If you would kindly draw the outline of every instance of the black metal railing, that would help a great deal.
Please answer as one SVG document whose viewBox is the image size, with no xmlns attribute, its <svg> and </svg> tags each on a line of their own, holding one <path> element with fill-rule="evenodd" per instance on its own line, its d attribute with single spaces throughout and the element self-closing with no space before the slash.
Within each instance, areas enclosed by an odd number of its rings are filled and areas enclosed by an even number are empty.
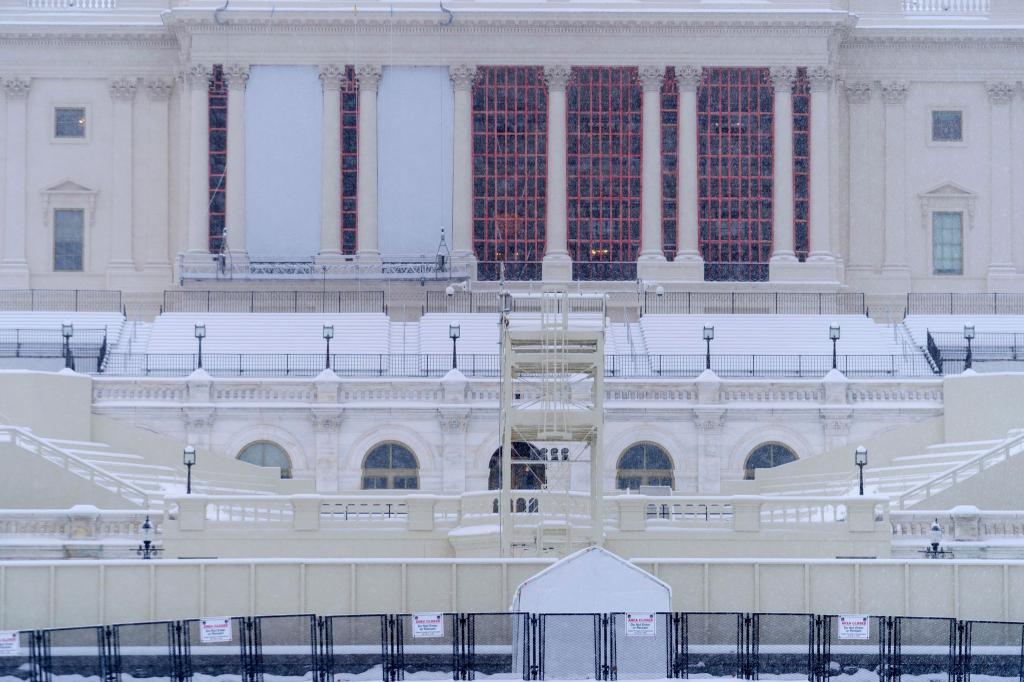
<svg viewBox="0 0 1024 682">
<path fill-rule="evenodd" d="M 42 311 L 65 312 L 119 312 L 123 311 L 121 292 L 108 290 L 48 289 L 1 289 L 0 294 L 0 311 Z"/>
<path fill-rule="evenodd" d="M 497 291 L 477 292 L 456 291 L 451 293 L 443 291 L 427 291 L 423 313 L 467 314 L 472 313 L 497 313 L 507 308 L 511 312 L 540 312 L 546 304 L 553 312 L 561 312 L 562 305 L 560 297 L 556 296 L 546 300 L 540 296 L 518 295 L 509 296 Z M 566 298 L 570 313 L 585 313 L 604 314 L 606 310 L 605 298 L 598 296 L 575 296 L 571 295 Z"/>
<path fill-rule="evenodd" d="M 268 313 L 367 313 L 386 312 L 383 291 L 232 291 L 183 289 L 164 291 L 162 312 L 245 312 Z"/>
<path fill-rule="evenodd" d="M 1024 293 L 908 293 L 906 311 L 908 315 L 1024 315 Z"/>
<path fill-rule="evenodd" d="M 822 315 L 865 315 L 867 311 L 864 293 L 732 292 L 665 292 L 661 294 L 648 290 L 645 295 L 643 313 L 648 314 L 799 314 Z"/>
<path fill-rule="evenodd" d="M 423 354 L 332 354 L 329 365 L 337 375 L 351 377 L 443 377 L 452 367 L 451 353 Z M 765 377 L 788 378 L 816 378 L 824 376 L 832 369 L 832 354 L 798 355 L 729 354 L 711 356 L 711 369 L 722 378 Z M 270 377 L 281 376 L 314 377 L 326 367 L 326 354 L 257 354 L 203 353 L 203 369 L 214 376 L 237 376 Z M 700 375 L 706 368 L 706 354 L 647 355 L 605 355 L 605 377 L 661 377 L 692 378 Z M 103 374 L 127 376 L 185 376 L 199 367 L 197 353 L 163 354 L 131 354 L 107 352 L 101 370 Z M 838 370 L 850 377 L 902 377 L 931 376 L 936 373 L 923 353 L 903 355 L 837 355 Z M 496 354 L 460 354 L 456 355 L 458 369 L 469 377 L 497 377 L 500 373 L 500 356 Z"/>
<path fill-rule="evenodd" d="M 1024 334 L 1009 332 L 978 332 L 971 341 L 970 350 L 972 365 L 978 365 L 988 363 L 1015 363 L 1024 361 Z M 927 330 L 927 350 L 942 373 L 959 373 L 965 368 L 968 354 L 968 343 L 961 332 L 935 332 Z"/>
<path fill-rule="evenodd" d="M 64 357 L 64 340 L 60 326 L 53 329 L 20 329 L 4 328 L 0 329 L 0 357 L 49 358 Z M 105 329 L 91 329 L 75 328 L 73 336 L 69 340 L 70 349 L 75 357 L 101 357 L 106 353 L 107 333 Z"/>
<path fill-rule="evenodd" d="M 0 677 L 40 682 L 76 676 L 108 682 L 128 682 L 133 679 L 188 682 L 195 677 L 233 676 L 243 682 L 365 680 L 469 680 L 488 678 L 532 680 L 702 678 L 806 680 L 824 682 L 837 675 L 891 682 L 914 678 L 966 682 L 974 678 L 1020 680 L 1024 669 L 1024 623 L 885 616 L 845 616 L 798 613 L 716 613 L 702 612 L 530 614 L 529 613 L 438 613 L 317 616 L 310 614 L 167 621 L 18 632 L 19 645 L 0 659 Z"/>
</svg>

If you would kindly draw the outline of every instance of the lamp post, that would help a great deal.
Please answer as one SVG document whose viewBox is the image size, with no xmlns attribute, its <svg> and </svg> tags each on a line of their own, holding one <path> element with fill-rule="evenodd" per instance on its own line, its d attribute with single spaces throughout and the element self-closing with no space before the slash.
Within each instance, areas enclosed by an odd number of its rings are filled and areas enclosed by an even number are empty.
<svg viewBox="0 0 1024 682">
<path fill-rule="evenodd" d="M 862 497 L 864 494 L 864 477 L 863 472 L 868 460 L 868 453 L 867 448 L 863 446 L 859 446 L 855 451 L 855 464 L 859 470 L 859 493 Z"/>
<path fill-rule="evenodd" d="M 330 369 L 331 367 L 330 342 L 334 335 L 334 329 L 333 325 L 323 325 L 323 329 L 322 333 L 326 343 L 325 369 Z"/>
<path fill-rule="evenodd" d="M 191 494 L 191 469 L 196 463 L 196 451 L 194 447 L 189 445 L 184 448 L 183 455 L 183 462 L 187 469 L 187 479 L 186 494 Z"/>
<path fill-rule="evenodd" d="M 70 340 L 73 336 L 74 331 L 73 324 L 69 321 L 64 321 L 61 326 L 61 331 L 64 342 L 64 350 L 65 368 L 74 369 L 74 364 L 71 357 L 70 346 Z"/>
<path fill-rule="evenodd" d="M 153 546 L 154 529 L 147 514 L 144 522 L 141 527 L 141 533 L 142 543 L 137 549 L 137 554 L 145 560 L 153 559 L 162 549 Z"/>
<path fill-rule="evenodd" d="M 196 323 L 194 327 L 194 336 L 198 341 L 198 345 L 197 368 L 203 368 L 202 355 L 202 345 L 203 339 L 206 335 L 206 330 L 205 323 Z"/>
<path fill-rule="evenodd" d="M 963 337 L 966 341 L 967 345 L 967 350 L 965 360 L 965 370 L 972 368 L 972 340 L 975 336 L 975 328 L 973 324 L 964 325 L 963 332 Z"/>
<path fill-rule="evenodd" d="M 461 329 L 459 324 L 450 324 L 449 329 L 449 335 L 452 340 L 453 347 L 452 354 L 452 369 L 457 369 L 457 355 L 456 351 L 457 347 L 457 341 L 461 334 Z"/>
<path fill-rule="evenodd" d="M 939 524 L 936 518 L 930 528 L 929 533 L 930 545 L 924 549 L 925 556 L 929 558 L 954 558 L 953 552 L 945 549 L 941 548 L 942 528 Z"/>
<path fill-rule="evenodd" d="M 710 342 L 714 337 L 714 326 L 703 326 L 703 338 L 706 343 L 706 369 L 711 370 Z"/>
<path fill-rule="evenodd" d="M 829 337 L 832 342 L 832 369 L 837 369 L 837 342 L 840 338 L 840 326 L 835 323 L 831 323 L 829 329 Z"/>
</svg>

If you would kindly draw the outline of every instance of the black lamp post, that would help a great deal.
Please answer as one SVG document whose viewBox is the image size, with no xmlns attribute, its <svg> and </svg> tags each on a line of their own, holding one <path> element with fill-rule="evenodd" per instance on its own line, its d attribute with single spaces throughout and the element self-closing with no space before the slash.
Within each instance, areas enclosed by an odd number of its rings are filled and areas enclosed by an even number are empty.
<svg viewBox="0 0 1024 682">
<path fill-rule="evenodd" d="M 862 497 L 864 494 L 864 476 L 863 472 L 868 460 L 868 453 L 867 448 L 863 446 L 859 446 L 855 451 L 855 464 L 859 470 L 859 493 Z"/>
<path fill-rule="evenodd" d="M 331 366 L 330 343 L 334 335 L 334 329 L 333 325 L 323 325 L 323 337 L 326 342 L 326 355 L 325 368 L 330 370 Z"/>
<path fill-rule="evenodd" d="M 930 545 L 924 551 L 925 556 L 929 558 L 954 558 L 953 552 L 945 549 L 941 548 L 942 528 L 939 524 L 936 518 L 930 528 L 929 533 Z"/>
<path fill-rule="evenodd" d="M 967 344 L 967 350 L 965 360 L 965 370 L 972 368 L 972 340 L 975 336 L 975 328 L 973 324 L 963 326 L 963 336 Z"/>
<path fill-rule="evenodd" d="M 196 323 L 194 327 L 194 333 L 195 337 L 198 341 L 198 345 L 197 368 L 203 368 L 202 355 L 202 345 L 203 339 L 206 335 L 206 328 L 204 323 Z"/>
<path fill-rule="evenodd" d="M 154 529 L 151 523 L 148 514 L 141 528 L 142 543 L 137 549 L 137 554 L 145 560 L 153 559 L 162 549 L 154 546 L 153 545 Z"/>
<path fill-rule="evenodd" d="M 69 321 L 64 321 L 61 326 L 61 331 L 64 342 L 64 350 L 65 368 L 74 369 L 74 364 L 71 356 L 70 347 L 70 340 L 73 336 L 74 331 L 73 324 Z"/>
<path fill-rule="evenodd" d="M 186 493 L 191 495 L 191 468 L 195 465 L 197 460 L 195 447 L 189 445 L 184 448 L 183 455 L 183 462 L 187 469 L 187 480 Z"/>
<path fill-rule="evenodd" d="M 829 337 L 832 342 L 832 368 L 837 370 L 837 342 L 840 338 L 840 326 L 835 323 L 831 323 L 829 329 Z"/>
<path fill-rule="evenodd" d="M 710 342 L 714 337 L 714 326 L 703 326 L 703 338 L 706 343 L 706 369 L 711 370 Z"/>
<path fill-rule="evenodd" d="M 450 324 L 449 329 L 449 335 L 452 340 L 453 345 L 452 356 L 452 369 L 457 369 L 457 341 L 461 334 L 461 329 L 459 324 Z"/>
</svg>

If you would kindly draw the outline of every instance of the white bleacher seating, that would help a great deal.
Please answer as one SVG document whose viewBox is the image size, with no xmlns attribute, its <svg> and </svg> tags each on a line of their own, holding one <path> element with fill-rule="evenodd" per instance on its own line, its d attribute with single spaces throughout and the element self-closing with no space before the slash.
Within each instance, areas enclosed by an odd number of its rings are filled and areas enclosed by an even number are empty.
<svg viewBox="0 0 1024 682">
<path fill-rule="evenodd" d="M 63 322 L 70 322 L 76 329 L 107 330 L 108 348 L 117 345 L 125 323 L 125 317 L 119 312 L 62 312 L 40 311 L 0 311 L 0 329 L 29 329 L 52 330 L 59 336 Z"/>
<path fill-rule="evenodd" d="M 925 347 L 927 343 L 927 333 L 931 331 L 961 335 L 966 324 L 974 325 L 976 334 L 997 333 L 1009 333 L 1024 334 L 1024 316 L 1010 315 L 908 315 L 903 322 L 915 344 L 921 347 Z"/>
</svg>

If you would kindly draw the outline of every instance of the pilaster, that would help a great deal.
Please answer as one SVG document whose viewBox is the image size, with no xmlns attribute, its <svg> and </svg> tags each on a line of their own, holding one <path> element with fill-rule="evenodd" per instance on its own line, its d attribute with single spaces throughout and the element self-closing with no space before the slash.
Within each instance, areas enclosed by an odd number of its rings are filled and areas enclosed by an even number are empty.
<svg viewBox="0 0 1024 682">
<path fill-rule="evenodd" d="M 665 74 L 664 65 L 642 65 L 638 70 L 642 91 L 642 162 L 641 185 L 641 249 L 638 261 L 638 276 L 644 279 L 655 280 L 666 275 L 662 239 L 661 172 L 661 92 Z"/>
<path fill-rule="evenodd" d="M 249 64 L 229 64 L 224 66 L 223 71 L 228 90 L 227 101 L 227 140 L 225 178 L 225 249 L 233 267 L 239 267 L 244 271 L 247 267 L 249 261 L 246 242 L 245 199 L 245 91 L 249 77 Z"/>
<path fill-rule="evenodd" d="M 183 75 L 188 88 L 189 113 L 188 180 L 187 249 L 184 260 L 198 265 L 210 263 L 212 259 L 209 250 L 209 173 L 208 169 L 209 139 L 208 111 L 209 107 L 209 84 L 212 71 L 208 65 L 193 63 Z"/>
<path fill-rule="evenodd" d="M 699 407 L 694 410 L 694 417 L 698 435 L 698 477 L 697 486 L 699 494 L 710 494 L 720 492 L 722 467 L 721 448 L 722 433 L 725 421 L 725 409 L 720 407 Z"/>
<path fill-rule="evenodd" d="M 107 285 L 112 289 L 130 288 L 135 268 L 133 253 L 133 180 L 133 112 L 138 83 L 135 78 L 120 78 L 109 82 L 109 91 L 112 101 L 112 113 L 113 143 L 111 147 L 111 192 L 112 212 L 109 260 L 107 268 Z"/>
<path fill-rule="evenodd" d="M 849 145 L 850 166 L 849 181 L 849 216 L 850 232 L 847 274 L 857 278 L 868 276 L 873 272 L 872 253 L 873 245 L 881 241 L 881 235 L 872 234 L 880 222 L 871 214 L 871 208 L 877 203 L 872 196 L 872 160 L 878 151 L 869 143 L 872 136 L 871 102 L 873 91 L 871 82 L 845 82 L 844 88 L 849 107 L 850 140 Z"/>
<path fill-rule="evenodd" d="M 4 228 L 2 261 L 0 259 L 0 286 L 7 288 L 28 288 L 30 280 L 26 254 L 27 224 L 26 186 L 27 168 L 27 102 L 31 87 L 31 79 L 13 78 L 3 82 L 6 105 L 5 161 L 4 169 L 5 183 L 5 207 L 0 213 L 0 219 Z"/>
<path fill-rule="evenodd" d="M 359 122 L 358 145 L 357 189 L 358 223 L 358 260 L 369 265 L 381 264 L 378 229 L 378 187 L 377 182 L 378 164 L 377 117 L 377 99 L 379 83 L 382 76 L 382 66 L 375 64 L 361 64 L 356 67 L 356 74 L 359 85 Z"/>
<path fill-rule="evenodd" d="M 799 269 L 804 280 L 838 284 L 838 274 L 831 239 L 831 218 L 832 200 L 831 193 L 832 175 L 831 142 L 829 132 L 831 117 L 830 109 L 834 78 L 832 70 L 821 65 L 807 69 L 811 92 L 810 125 L 810 252 L 806 263 Z"/>
<path fill-rule="evenodd" d="M 698 194 L 697 102 L 696 93 L 703 76 L 703 70 L 698 66 L 686 64 L 676 67 L 676 80 L 679 98 L 678 151 L 678 185 L 677 230 L 678 252 L 672 265 L 674 271 L 670 279 L 685 282 L 702 282 L 704 278 L 704 263 L 699 249 Z"/>
<path fill-rule="evenodd" d="M 168 197 L 169 177 L 169 104 L 174 88 L 174 80 L 157 78 L 144 81 L 147 104 L 148 133 L 139 141 L 144 151 L 144 158 L 139 159 L 140 170 L 139 178 L 146 183 L 145 198 L 139 210 L 145 233 L 144 266 L 143 274 L 164 283 L 170 278 L 169 239 L 170 226 Z"/>
<path fill-rule="evenodd" d="M 341 90 L 345 77 L 345 68 L 332 64 L 319 66 L 319 78 L 322 85 L 323 101 L 322 137 L 323 141 L 322 154 L 321 222 L 319 251 L 316 260 L 320 264 L 336 263 L 342 261 L 341 241 Z"/>
<path fill-rule="evenodd" d="M 339 492 L 339 434 L 344 421 L 344 411 L 337 407 L 323 408 L 313 408 L 310 414 L 314 433 L 316 490 L 319 494 Z"/>
<path fill-rule="evenodd" d="M 544 76 L 548 89 L 548 108 L 546 234 L 546 251 L 542 266 L 542 277 L 544 281 L 567 282 L 572 280 L 572 261 L 567 248 L 567 165 L 566 89 L 572 70 L 566 65 L 544 66 Z"/>
<path fill-rule="evenodd" d="M 442 480 L 444 493 L 462 493 L 466 491 L 467 450 L 466 441 L 470 413 L 468 408 L 443 408 L 438 410 L 438 415 L 442 437 Z"/>
<path fill-rule="evenodd" d="M 473 242 L 472 129 L 472 90 L 478 71 L 476 65 L 458 64 L 449 67 L 449 75 L 454 90 L 453 113 L 453 224 L 452 233 L 453 247 L 452 258 L 455 263 L 470 265 L 470 272 L 476 272 Z"/>
<path fill-rule="evenodd" d="M 1017 273 L 1013 261 L 1013 214 L 1012 203 L 1013 193 L 1012 160 L 1014 141 L 1012 129 L 1011 106 L 1015 93 L 1015 84 L 1007 82 L 987 83 L 990 124 L 989 160 L 990 180 L 990 257 L 987 272 L 987 287 L 990 292 L 1020 291 L 1024 282 L 1024 278 Z"/>
<path fill-rule="evenodd" d="M 903 293 L 910 290 L 910 276 L 907 261 L 906 226 L 906 134 L 906 120 L 905 103 L 909 84 L 901 81 L 887 81 L 882 83 L 881 90 L 885 113 L 885 256 L 881 276 L 885 283 L 886 293 Z"/>
<path fill-rule="evenodd" d="M 774 246 L 769 265 L 769 277 L 771 281 L 783 280 L 790 281 L 801 278 L 794 250 L 793 160 L 792 91 L 796 76 L 795 67 L 772 67 L 770 75 L 774 96 L 773 235 Z"/>
</svg>

